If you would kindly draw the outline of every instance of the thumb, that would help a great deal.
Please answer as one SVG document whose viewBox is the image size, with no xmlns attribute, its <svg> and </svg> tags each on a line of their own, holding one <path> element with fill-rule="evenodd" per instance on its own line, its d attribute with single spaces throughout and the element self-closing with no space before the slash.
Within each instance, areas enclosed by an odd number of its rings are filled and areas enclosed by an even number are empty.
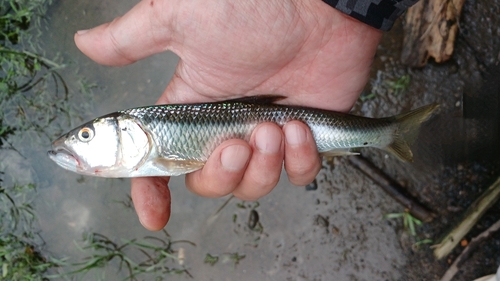
<svg viewBox="0 0 500 281">
<path fill-rule="evenodd" d="M 141 59 L 168 49 L 172 37 L 170 25 L 168 20 L 172 9 L 167 9 L 167 4 L 171 1 L 159 1 L 149 0 L 147 1 L 141 1 L 133 8 L 123 16 L 115 19 L 110 23 L 106 23 L 92 29 L 79 31 L 75 34 L 74 39 L 77 46 L 83 53 L 98 63 L 105 65 L 119 66 L 129 64 Z"/>
</svg>

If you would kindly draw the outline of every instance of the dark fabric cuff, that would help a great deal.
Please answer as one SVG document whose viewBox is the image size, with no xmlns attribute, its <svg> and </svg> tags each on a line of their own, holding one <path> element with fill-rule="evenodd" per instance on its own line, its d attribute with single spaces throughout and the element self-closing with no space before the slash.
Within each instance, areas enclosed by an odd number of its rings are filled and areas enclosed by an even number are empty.
<svg viewBox="0 0 500 281">
<path fill-rule="evenodd" d="M 391 29 L 396 19 L 411 6 L 418 2 L 418 0 L 324 0 L 322 1 L 338 10 L 360 21 L 380 30 L 387 31 Z"/>
</svg>

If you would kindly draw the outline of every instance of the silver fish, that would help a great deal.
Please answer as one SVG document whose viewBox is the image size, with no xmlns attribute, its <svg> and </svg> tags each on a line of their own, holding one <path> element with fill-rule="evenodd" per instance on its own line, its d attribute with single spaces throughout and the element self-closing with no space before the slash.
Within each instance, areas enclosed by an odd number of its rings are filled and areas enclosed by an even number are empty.
<svg viewBox="0 0 500 281">
<path fill-rule="evenodd" d="M 365 147 L 375 147 L 388 151 L 403 161 L 413 161 L 413 155 L 409 147 L 416 138 L 421 123 L 428 119 L 438 105 L 431 104 L 398 116 L 376 119 L 323 110 L 301 107 L 279 105 L 272 103 L 282 97 L 268 96 L 240 99 L 214 103 L 160 105 L 135 108 L 116 112 L 97 118 L 70 131 L 54 141 L 47 155 L 61 167 L 80 174 L 107 177 L 175 176 L 195 171 L 202 167 L 214 149 L 224 141 L 237 138 L 249 141 L 252 132 L 259 123 L 273 122 L 281 126 L 292 120 L 302 121 L 310 127 L 320 154 L 333 156 L 358 154 L 350 149 Z"/>
</svg>

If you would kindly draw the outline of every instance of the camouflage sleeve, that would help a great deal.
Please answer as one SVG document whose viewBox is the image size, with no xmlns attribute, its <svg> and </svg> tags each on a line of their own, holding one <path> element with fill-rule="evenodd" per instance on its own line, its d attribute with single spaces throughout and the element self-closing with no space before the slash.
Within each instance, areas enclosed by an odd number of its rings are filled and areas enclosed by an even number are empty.
<svg viewBox="0 0 500 281">
<path fill-rule="evenodd" d="M 387 31 L 391 29 L 396 19 L 406 10 L 417 2 L 419 0 L 323 0 L 324 2 L 338 10 L 356 19 L 380 30 Z"/>
</svg>

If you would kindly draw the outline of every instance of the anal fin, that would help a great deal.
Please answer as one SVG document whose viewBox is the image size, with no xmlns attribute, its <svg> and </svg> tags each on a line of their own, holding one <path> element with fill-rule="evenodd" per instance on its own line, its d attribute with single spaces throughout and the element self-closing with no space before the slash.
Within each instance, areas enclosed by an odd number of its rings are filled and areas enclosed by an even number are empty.
<svg viewBox="0 0 500 281">
<path fill-rule="evenodd" d="M 325 156 L 330 157 L 341 156 L 353 155 L 357 155 L 361 154 L 357 151 L 352 151 L 349 149 L 336 149 L 332 150 L 323 152 L 320 153 L 320 156 Z"/>
</svg>

